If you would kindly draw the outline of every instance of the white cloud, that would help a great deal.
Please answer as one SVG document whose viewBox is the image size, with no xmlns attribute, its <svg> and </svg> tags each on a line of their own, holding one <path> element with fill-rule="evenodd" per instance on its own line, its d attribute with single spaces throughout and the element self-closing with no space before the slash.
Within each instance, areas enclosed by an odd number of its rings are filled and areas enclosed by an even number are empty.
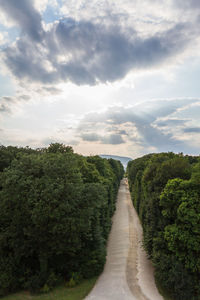
<svg viewBox="0 0 200 300">
<path fill-rule="evenodd" d="M 41 0 L 43 1 L 39 0 L 34 0 L 34 5 L 37 10 L 41 12 L 45 11 L 47 7 L 49 0 Z"/>
<path fill-rule="evenodd" d="M 16 26 L 17 22 L 14 22 L 16 21 L 10 19 L 1 9 L 0 11 L 0 24 L 4 26 L 6 28 L 11 28 L 15 26 Z"/>
<path fill-rule="evenodd" d="M 65 19 L 46 24 L 42 19 L 46 8 L 50 6 L 49 14 L 51 19 L 54 11 L 57 17 L 58 2 L 54 0 L 34 1 L 20 0 L 21 6 L 13 0 L 0 0 L 0 4 L 7 8 L 7 17 L 0 11 L 0 22 L 7 27 L 18 26 L 23 34 L 0 55 L 13 75 L 18 91 L 14 97 L 1 97 L 0 113 L 4 128 L 0 135 L 5 143 L 38 146 L 42 146 L 54 141 L 75 145 L 75 150 L 84 154 L 107 153 L 132 156 L 138 156 L 148 152 L 168 150 L 191 152 L 195 153 L 200 145 L 198 128 L 200 123 L 199 97 L 199 58 L 193 59 L 193 64 L 186 61 L 186 57 L 199 57 L 199 23 L 198 16 L 200 6 L 198 0 L 99 0 L 90 1 L 82 0 L 63 0 L 59 11 Z M 0 35 L 0 45 L 4 45 L 8 34 L 3 32 Z M 154 98 L 164 99 L 155 101 L 143 101 Z M 177 99 L 186 95 L 191 98 Z M 168 97 L 174 97 L 169 102 Z M 28 102 L 26 96 L 31 97 Z"/>
<path fill-rule="evenodd" d="M 46 10 L 47 6 L 51 6 L 51 7 L 55 8 L 59 5 L 58 4 L 56 0 L 34 0 L 34 5 L 36 9 L 42 13 Z"/>
<path fill-rule="evenodd" d="M 0 32 L 0 46 L 5 45 L 8 41 L 8 32 Z"/>
<path fill-rule="evenodd" d="M 118 0 L 117 2 L 114 0 L 93 0 L 95 1 L 79 0 L 80 1 L 73 0 L 71 1 L 63 0 L 63 4 L 60 10 L 63 15 L 67 17 L 72 17 L 78 20 L 91 20 L 94 22 L 109 23 L 109 16 L 115 17 L 118 22 L 126 27 L 130 27 L 135 28 L 135 30 L 143 36 L 152 35 L 159 31 L 164 31 L 173 27 L 176 22 L 186 22 L 191 20 L 191 14 L 187 13 L 182 14 L 182 11 L 172 4 L 174 3 L 170 1 L 135 0 L 137 1 L 127 0 Z"/>
</svg>

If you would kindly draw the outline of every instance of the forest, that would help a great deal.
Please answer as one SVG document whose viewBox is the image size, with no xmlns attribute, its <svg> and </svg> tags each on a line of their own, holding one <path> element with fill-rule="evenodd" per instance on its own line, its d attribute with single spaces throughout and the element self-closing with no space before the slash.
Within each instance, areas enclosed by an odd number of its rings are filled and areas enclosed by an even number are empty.
<svg viewBox="0 0 200 300">
<path fill-rule="evenodd" d="M 143 227 L 144 235 L 143 245 L 152 261 L 155 268 L 155 276 L 157 283 L 170 298 L 176 300 L 196 300 L 200 299 L 200 200 L 200 161 L 199 157 L 180 154 L 170 153 L 150 154 L 136 159 L 128 163 L 127 171 L 130 190 L 133 204 L 137 211 Z"/>
<path fill-rule="evenodd" d="M 33 293 L 43 291 L 47 291 L 64 279 L 71 287 L 83 278 L 89 278 L 98 274 L 102 271 L 106 257 L 106 242 L 111 226 L 111 218 L 115 209 L 115 202 L 119 184 L 124 172 L 122 164 L 118 161 L 111 159 L 104 159 L 97 156 L 84 156 L 74 153 L 72 148 L 55 142 L 48 147 L 34 150 L 28 147 L 23 148 L 0 146 L 0 296 L 22 289 L 28 290 Z"/>
</svg>

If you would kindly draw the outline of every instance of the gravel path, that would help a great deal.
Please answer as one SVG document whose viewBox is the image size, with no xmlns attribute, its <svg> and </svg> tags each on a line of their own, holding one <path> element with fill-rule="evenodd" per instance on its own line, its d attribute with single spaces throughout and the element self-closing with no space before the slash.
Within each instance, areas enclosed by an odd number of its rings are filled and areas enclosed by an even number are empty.
<svg viewBox="0 0 200 300">
<path fill-rule="evenodd" d="M 86 300 L 163 300 L 162 296 L 159 294 L 155 285 L 152 266 L 149 260 L 147 260 L 145 253 L 141 247 L 142 235 L 142 229 L 138 217 L 132 204 L 128 187 L 127 180 L 123 179 L 120 186 L 118 194 L 116 210 L 113 219 L 113 223 L 108 242 L 107 253 L 107 259 L 103 273 L 101 275 L 97 281 L 93 289 L 85 299 Z"/>
</svg>

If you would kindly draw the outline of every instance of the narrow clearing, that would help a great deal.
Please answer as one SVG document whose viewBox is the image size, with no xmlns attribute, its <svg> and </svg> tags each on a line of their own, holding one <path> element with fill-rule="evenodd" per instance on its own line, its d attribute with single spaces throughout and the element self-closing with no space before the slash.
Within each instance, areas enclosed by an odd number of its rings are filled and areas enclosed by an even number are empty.
<svg viewBox="0 0 200 300">
<path fill-rule="evenodd" d="M 142 238 L 142 229 L 136 212 L 132 204 L 130 194 L 128 188 L 127 180 L 123 179 L 121 183 L 118 195 L 116 210 L 113 220 L 113 224 L 109 238 L 107 250 L 107 259 L 103 273 L 101 275 L 97 281 L 93 289 L 85 299 L 86 300 L 136 300 L 164 300 L 157 290 L 154 279 L 152 266 L 141 246 Z"/>
</svg>

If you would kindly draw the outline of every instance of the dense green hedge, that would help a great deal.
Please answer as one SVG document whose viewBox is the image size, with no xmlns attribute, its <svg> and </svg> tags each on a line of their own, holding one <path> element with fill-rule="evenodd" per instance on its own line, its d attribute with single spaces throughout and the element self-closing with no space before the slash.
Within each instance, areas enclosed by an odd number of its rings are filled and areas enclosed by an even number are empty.
<svg viewBox="0 0 200 300">
<path fill-rule="evenodd" d="M 0 261 L 0 296 L 18 289 L 28 289 L 32 291 L 47 290 L 58 283 L 63 278 L 72 285 L 79 281 L 81 277 L 88 278 L 101 272 L 105 262 L 106 250 L 106 241 L 111 225 L 111 220 L 115 207 L 115 201 L 119 183 L 123 175 L 123 167 L 119 161 L 103 159 L 97 156 L 93 157 L 85 157 L 73 153 L 73 149 L 60 144 L 51 144 L 49 148 L 33 150 L 29 148 L 6 147 L 0 146 Z"/>
<path fill-rule="evenodd" d="M 160 153 L 147 155 L 130 162 L 127 169 L 129 184 L 133 202 L 141 220 L 144 232 L 144 246 L 155 267 L 155 273 L 156 279 L 172 298 L 176 300 L 195 300 L 200 299 L 200 162 L 199 157 L 178 155 L 173 153 Z"/>
</svg>

